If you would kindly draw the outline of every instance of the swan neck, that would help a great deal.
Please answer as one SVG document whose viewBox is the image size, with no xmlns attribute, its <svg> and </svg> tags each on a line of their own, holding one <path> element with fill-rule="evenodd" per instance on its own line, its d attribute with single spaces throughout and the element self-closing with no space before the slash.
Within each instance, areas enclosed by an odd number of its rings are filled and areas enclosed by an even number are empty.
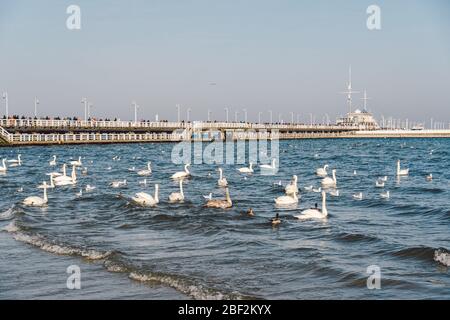
<svg viewBox="0 0 450 320">
<path fill-rule="evenodd" d="M 44 201 L 47 201 L 48 200 L 47 195 L 47 187 L 48 186 L 44 185 Z"/>
<path fill-rule="evenodd" d="M 183 182 L 181 179 L 179 184 L 180 188 L 180 193 L 183 197 L 184 196 L 183 189 Z"/>
<path fill-rule="evenodd" d="M 323 193 L 322 198 L 322 213 L 325 215 L 327 215 L 326 200 L 326 193 Z"/>
<path fill-rule="evenodd" d="M 227 187 L 226 192 L 226 201 L 229 203 L 231 203 L 231 198 L 229 193 L 229 189 Z"/>
<path fill-rule="evenodd" d="M 159 201 L 158 197 L 159 189 L 159 185 L 155 185 L 155 199 L 157 203 Z"/>
</svg>

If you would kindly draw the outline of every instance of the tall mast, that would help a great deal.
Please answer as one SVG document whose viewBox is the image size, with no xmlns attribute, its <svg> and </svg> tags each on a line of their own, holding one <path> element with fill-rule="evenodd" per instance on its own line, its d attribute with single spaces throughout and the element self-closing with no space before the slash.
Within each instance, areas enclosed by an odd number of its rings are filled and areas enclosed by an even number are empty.
<svg viewBox="0 0 450 320">
<path fill-rule="evenodd" d="M 371 99 L 372 98 L 367 97 L 367 93 L 365 88 L 364 93 L 364 97 L 360 99 L 364 101 L 364 110 L 367 111 L 367 101 Z"/>
<path fill-rule="evenodd" d="M 341 93 L 346 94 L 347 94 L 347 100 L 349 108 L 349 113 L 351 113 L 353 108 L 352 105 L 352 94 L 354 93 L 358 93 L 358 91 L 353 91 L 352 84 L 352 70 L 350 65 L 349 70 L 349 80 L 347 88 L 347 91 Z"/>
</svg>

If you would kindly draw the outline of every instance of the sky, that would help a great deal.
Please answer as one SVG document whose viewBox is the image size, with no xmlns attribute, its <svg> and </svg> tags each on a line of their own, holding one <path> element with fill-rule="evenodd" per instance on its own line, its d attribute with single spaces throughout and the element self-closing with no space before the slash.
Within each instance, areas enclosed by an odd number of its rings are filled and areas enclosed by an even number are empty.
<svg viewBox="0 0 450 320">
<path fill-rule="evenodd" d="M 275 121 L 280 113 L 283 121 L 289 121 L 292 113 L 299 114 L 302 122 L 308 122 L 311 112 L 319 122 L 327 114 L 332 120 L 348 112 L 346 96 L 340 93 L 346 89 L 350 64 L 352 68 L 354 90 L 362 92 L 366 88 L 370 99 L 368 105 L 377 118 L 384 116 L 425 122 L 432 118 L 450 123 L 450 2 L 446 0 L 393 0 L 385 1 L 345 0 L 313 1 L 291 0 L 163 0 L 97 1 L 85 0 L 0 0 L 0 91 L 8 91 L 10 114 L 33 115 L 35 95 L 40 101 L 38 112 L 40 116 L 83 116 L 84 108 L 80 101 L 83 96 L 93 103 L 92 116 L 100 118 L 134 119 L 134 111 L 130 103 L 134 100 L 139 104 L 138 118 L 153 119 L 157 113 L 160 119 L 177 120 L 176 103 L 182 106 L 182 118 L 186 119 L 186 108 L 192 109 L 190 119 L 205 120 L 209 108 L 213 119 L 225 120 L 225 106 L 230 109 L 230 118 L 234 118 L 234 111 L 243 120 L 243 108 L 247 109 L 249 121 L 256 121 L 260 111 L 264 122 L 269 120 L 268 110 L 273 110 Z M 70 30 L 66 27 L 67 7 L 74 4 L 81 8 L 81 30 Z M 369 30 L 366 25 L 368 5 L 377 4 L 381 10 L 381 30 Z M 362 94 L 354 94 L 354 105 L 361 107 Z M 0 100 L 0 115 L 5 113 L 5 100 Z"/>
</svg>

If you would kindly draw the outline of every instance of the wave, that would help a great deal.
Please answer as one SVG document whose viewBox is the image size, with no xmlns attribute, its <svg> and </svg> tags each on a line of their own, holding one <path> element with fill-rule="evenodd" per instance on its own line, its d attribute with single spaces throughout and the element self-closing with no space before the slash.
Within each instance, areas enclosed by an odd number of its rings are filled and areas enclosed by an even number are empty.
<svg viewBox="0 0 450 320">
<path fill-rule="evenodd" d="M 378 238 L 373 236 L 356 233 L 348 233 L 344 232 L 337 235 L 336 239 L 341 241 L 348 242 L 373 242 L 379 240 Z"/>
<path fill-rule="evenodd" d="M 60 255 L 66 255 L 79 256 L 86 259 L 93 260 L 101 260 L 107 257 L 113 253 L 111 251 L 103 252 L 92 249 L 84 249 L 70 246 L 50 241 L 39 235 L 35 235 L 24 232 L 13 220 L 9 225 L 2 229 L 12 234 L 14 239 L 21 242 L 37 247 L 44 251 L 55 254 Z"/>
<path fill-rule="evenodd" d="M 447 249 L 441 248 L 419 247 L 412 247 L 393 252 L 393 256 L 402 258 L 411 259 L 417 259 L 430 262 L 433 261 L 438 262 L 446 266 L 450 266 L 450 254 Z"/>
<path fill-rule="evenodd" d="M 12 206 L 5 211 L 0 213 L 0 220 L 7 220 L 13 218 L 16 212 L 15 211 L 15 206 Z"/>
<path fill-rule="evenodd" d="M 242 295 L 236 292 L 230 293 L 224 293 L 214 289 L 208 288 L 199 284 L 195 284 L 192 280 L 184 279 L 178 276 L 160 273 L 144 272 L 145 273 L 134 271 L 129 274 L 129 278 L 141 282 L 153 282 L 165 285 L 171 287 L 180 292 L 199 300 L 237 300 L 250 298 Z"/>
</svg>

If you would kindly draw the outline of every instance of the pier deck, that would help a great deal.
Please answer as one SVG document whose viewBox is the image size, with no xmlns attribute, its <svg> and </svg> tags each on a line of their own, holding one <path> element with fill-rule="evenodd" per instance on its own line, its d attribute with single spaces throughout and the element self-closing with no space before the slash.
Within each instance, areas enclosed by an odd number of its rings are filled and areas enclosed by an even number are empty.
<svg viewBox="0 0 450 320">
<path fill-rule="evenodd" d="M 353 126 L 330 125 L 282 124 L 273 124 L 222 122 L 154 122 L 108 121 L 42 120 L 0 119 L 0 146 L 39 145 L 66 144 L 82 144 L 95 143 L 99 144 L 114 143 L 172 142 L 188 141 L 237 140 L 306 139 L 339 138 L 450 138 L 450 130 L 367 130 Z"/>
</svg>

